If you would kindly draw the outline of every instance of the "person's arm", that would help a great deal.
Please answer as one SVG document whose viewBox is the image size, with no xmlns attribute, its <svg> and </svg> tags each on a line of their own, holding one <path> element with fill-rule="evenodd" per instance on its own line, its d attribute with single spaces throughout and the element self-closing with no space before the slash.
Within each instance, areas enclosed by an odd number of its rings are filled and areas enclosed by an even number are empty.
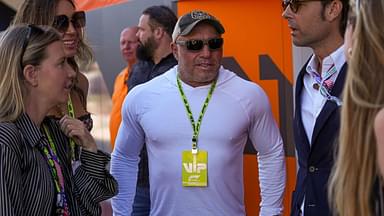
<svg viewBox="0 0 384 216">
<path fill-rule="evenodd" d="M 101 213 L 100 202 L 109 198 L 117 194 L 117 182 L 109 173 L 106 169 L 106 165 L 111 160 L 109 155 L 98 150 L 95 141 L 90 133 L 83 123 L 82 121 L 65 115 L 60 121 L 60 128 L 63 133 L 74 140 L 76 144 L 82 146 L 82 150 L 80 159 L 81 165 L 77 168 L 73 177 L 74 187 L 74 193 L 78 204 L 83 215 L 100 215 Z M 67 166 L 71 166 L 69 160 Z"/>
<path fill-rule="evenodd" d="M 119 185 L 119 191 L 118 195 L 112 198 L 113 215 L 131 215 L 134 198 L 136 191 L 139 158 L 140 152 L 144 144 L 144 133 L 138 121 L 136 112 L 135 111 L 135 103 L 132 99 L 132 91 L 126 98 L 123 104 L 122 113 L 122 120 L 116 140 L 111 162 L 111 173 L 116 179 Z"/>
<path fill-rule="evenodd" d="M 0 216 L 9 216 L 26 215 L 26 212 L 23 211 L 24 207 L 23 198 L 24 194 L 19 190 L 23 187 L 21 181 L 23 180 L 22 175 L 20 160 L 21 155 L 16 151 L 10 147 L 9 142 L 14 142 L 18 139 L 7 139 L 5 136 L 11 135 L 12 137 L 16 137 L 16 133 L 12 134 L 12 131 L 9 131 L 3 134 L 4 130 L 0 130 L 0 134 L 2 134 L 0 140 Z"/>
<path fill-rule="evenodd" d="M 374 128 L 376 139 L 377 146 L 377 150 L 378 166 L 382 177 L 384 178 L 384 109 L 383 109 L 379 111 L 375 118 Z"/>
<path fill-rule="evenodd" d="M 261 87 L 254 98 L 251 114 L 252 122 L 249 136 L 255 148 L 258 152 L 259 180 L 260 184 L 261 200 L 260 207 L 261 205 L 260 214 L 261 216 L 282 215 L 283 207 L 282 203 L 285 190 L 286 178 L 286 169 L 284 149 L 283 144 L 278 127 L 273 117 L 268 99 Z"/>
<path fill-rule="evenodd" d="M 74 179 L 76 199 L 80 207 L 82 215 L 100 215 L 101 211 L 100 202 L 101 202 L 110 198 L 117 194 L 118 190 L 117 182 L 112 176 L 106 169 L 106 165 L 110 160 L 110 156 L 107 154 L 100 151 L 96 153 L 85 150 L 83 150 L 81 154 L 81 164 L 76 170 L 74 175 Z"/>
</svg>

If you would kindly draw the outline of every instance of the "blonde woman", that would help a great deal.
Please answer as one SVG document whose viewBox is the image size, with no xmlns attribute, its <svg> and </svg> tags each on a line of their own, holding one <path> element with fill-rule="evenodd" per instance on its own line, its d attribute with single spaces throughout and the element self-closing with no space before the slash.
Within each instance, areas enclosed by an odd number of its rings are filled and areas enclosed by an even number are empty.
<svg viewBox="0 0 384 216">
<path fill-rule="evenodd" d="M 377 157 L 377 141 L 374 131 L 374 121 L 379 111 L 384 105 L 384 30 L 382 24 L 384 17 L 384 0 L 351 0 L 349 19 L 345 38 L 346 54 L 349 61 L 349 66 L 346 84 L 344 91 L 342 112 L 341 119 L 340 144 L 338 148 L 336 163 L 331 180 L 329 194 L 335 215 L 346 216 L 362 216 L 383 215 L 383 191 L 377 161 L 383 161 Z M 379 114 L 377 121 L 377 129 L 382 128 L 383 121 Z M 377 130 L 382 143 L 383 130 Z"/>
<path fill-rule="evenodd" d="M 75 73 L 68 63 L 61 38 L 57 31 L 49 27 L 39 27 L 30 25 L 11 27 L 0 34 L 0 181 L 0 216 L 37 215 L 41 216 L 58 215 L 62 216 L 67 215 L 77 216 L 84 215 L 101 215 L 99 203 L 117 193 L 117 183 L 105 169 L 110 156 L 97 150 L 96 143 L 84 124 L 79 120 L 66 115 L 58 121 L 46 116 L 51 109 L 57 105 L 66 101 L 74 83 Z M 80 158 L 81 164 L 73 174 L 71 159 L 68 154 L 70 150 L 68 136 L 84 149 Z"/>
</svg>

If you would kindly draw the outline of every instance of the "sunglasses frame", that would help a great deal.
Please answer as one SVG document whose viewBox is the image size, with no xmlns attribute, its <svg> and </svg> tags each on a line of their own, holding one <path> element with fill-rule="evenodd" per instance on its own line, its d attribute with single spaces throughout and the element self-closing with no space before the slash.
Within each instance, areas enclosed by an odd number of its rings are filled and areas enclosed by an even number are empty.
<svg viewBox="0 0 384 216">
<path fill-rule="evenodd" d="M 188 50 L 193 52 L 197 52 L 201 51 L 204 47 L 206 44 L 211 51 L 215 51 L 220 49 L 222 48 L 224 43 L 224 39 L 220 37 L 218 38 L 214 38 L 203 40 L 199 39 L 183 40 L 177 40 L 175 43 L 179 45 L 185 46 L 187 49 Z M 215 45 L 218 45 L 218 47 L 215 47 Z M 196 48 L 192 48 L 195 46 L 197 46 Z"/>
<path fill-rule="evenodd" d="M 22 49 L 20 56 L 20 66 L 22 70 L 24 69 L 23 60 L 24 55 L 27 48 L 31 39 L 32 35 L 37 34 L 35 33 L 40 33 L 40 34 L 44 32 L 42 29 L 32 24 L 30 24 L 26 26 L 28 30 L 23 42 Z"/>
<path fill-rule="evenodd" d="M 58 30 L 58 31 L 63 33 L 67 31 L 69 27 L 69 23 L 71 22 L 74 28 L 79 29 L 85 27 L 86 23 L 86 16 L 84 11 L 76 11 L 72 16 L 71 18 L 65 15 L 61 15 L 55 16 L 54 20 L 53 27 Z"/>
<path fill-rule="evenodd" d="M 282 3 L 283 11 L 285 11 L 288 7 L 288 5 L 293 13 L 297 13 L 300 7 L 303 3 L 308 2 L 321 1 L 323 0 L 283 0 Z"/>
</svg>

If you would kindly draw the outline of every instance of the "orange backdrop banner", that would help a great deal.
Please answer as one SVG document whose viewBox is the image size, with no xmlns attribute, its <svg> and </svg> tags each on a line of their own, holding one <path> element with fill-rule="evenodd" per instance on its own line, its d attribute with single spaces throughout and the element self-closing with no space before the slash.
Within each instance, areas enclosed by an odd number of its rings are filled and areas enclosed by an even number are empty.
<svg viewBox="0 0 384 216">
<path fill-rule="evenodd" d="M 93 10 L 99 8 L 113 5 L 126 2 L 130 0 L 75 0 L 75 3 L 77 10 L 82 10 L 86 11 Z"/>
</svg>

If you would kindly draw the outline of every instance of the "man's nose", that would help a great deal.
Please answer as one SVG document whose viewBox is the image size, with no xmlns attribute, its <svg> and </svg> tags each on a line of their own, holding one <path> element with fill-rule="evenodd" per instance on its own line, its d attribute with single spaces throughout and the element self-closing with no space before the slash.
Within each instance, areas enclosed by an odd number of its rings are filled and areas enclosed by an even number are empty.
<svg viewBox="0 0 384 216">
<path fill-rule="evenodd" d="M 289 19 L 287 18 L 291 17 L 292 13 L 292 11 L 289 5 L 283 10 L 282 15 L 282 17 L 286 19 Z"/>
<path fill-rule="evenodd" d="M 208 44 L 204 44 L 202 50 L 201 49 L 202 56 L 207 57 L 211 56 L 212 51 L 208 46 Z"/>
</svg>

